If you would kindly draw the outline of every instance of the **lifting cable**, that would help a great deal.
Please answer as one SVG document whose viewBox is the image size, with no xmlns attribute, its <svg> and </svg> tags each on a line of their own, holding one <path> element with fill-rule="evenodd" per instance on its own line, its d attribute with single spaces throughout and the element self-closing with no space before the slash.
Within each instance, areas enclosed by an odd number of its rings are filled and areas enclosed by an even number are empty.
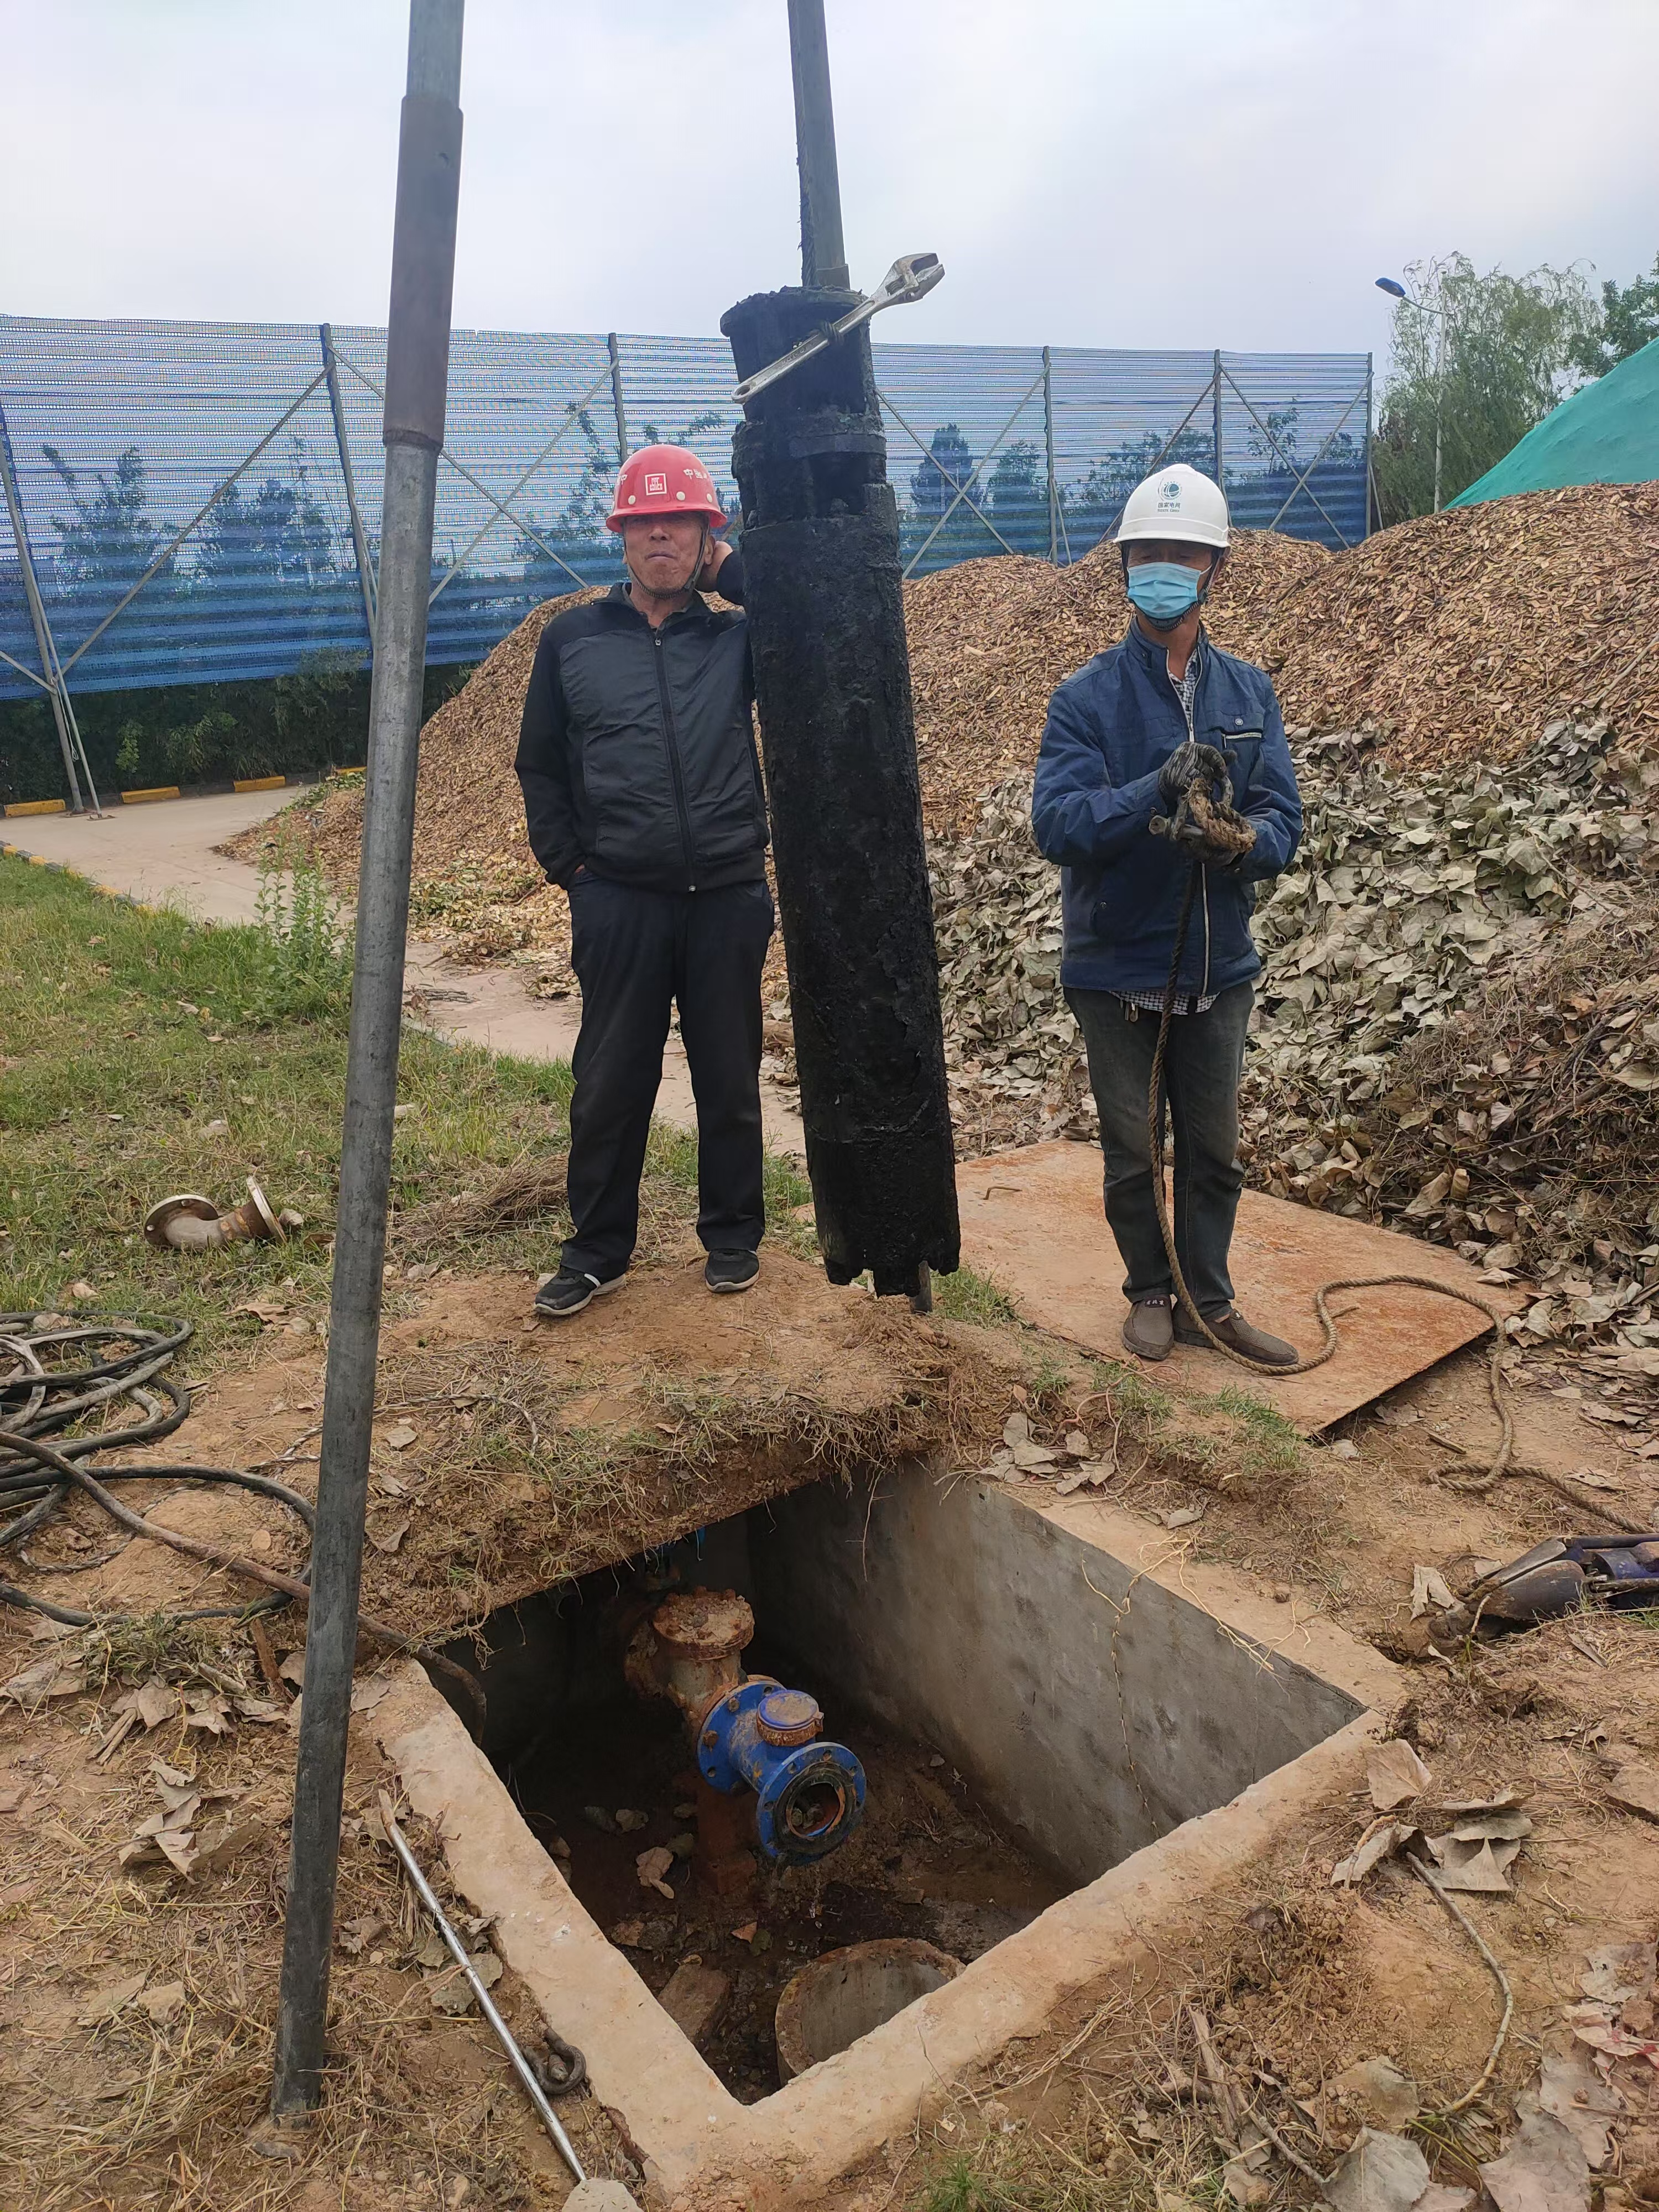
<svg viewBox="0 0 1659 2212">
<path fill-rule="evenodd" d="M 0 1312 L 0 1555 L 13 1554 L 36 1575 L 84 1573 L 116 1558 L 136 1536 L 148 1539 L 262 1587 L 264 1594 L 241 1605 L 204 1607 L 164 1614 L 170 1625 L 214 1620 L 243 1622 L 310 1600 L 308 1560 L 290 1574 L 241 1558 L 222 1547 L 166 1527 L 124 1504 L 110 1486 L 137 1480 L 228 1485 L 274 1499 L 299 1519 L 309 1539 L 314 1528 L 314 1510 L 304 1495 L 269 1476 L 245 1469 L 154 1460 L 106 1464 L 106 1455 L 156 1443 L 179 1431 L 191 1411 L 191 1391 L 168 1371 L 193 1331 L 188 1322 L 160 1324 L 138 1316 L 96 1313 L 72 1322 L 55 1315 Z M 78 1493 L 88 1497 L 126 1534 L 114 1547 L 92 1558 L 46 1565 L 30 1559 L 25 1547 Z M 359 1630 L 376 1643 L 414 1656 L 453 1681 L 482 1715 L 483 1692 L 474 1675 L 426 1642 L 360 1614 Z M 0 1577 L 0 1604 L 32 1611 L 64 1626 L 106 1629 L 129 1624 L 139 1615 L 93 1613 L 55 1603 Z M 69 1434 L 91 1419 L 99 1424 L 88 1433 Z"/>
<path fill-rule="evenodd" d="M 1324 1338 L 1319 1349 L 1285 1365 L 1257 1359 L 1226 1343 L 1203 1319 L 1183 1277 L 1169 1209 L 1164 1170 L 1164 1066 L 1182 967 L 1203 863 L 1193 856 L 1177 924 L 1174 950 L 1164 990 L 1148 1090 L 1147 1123 L 1150 1167 L 1158 1219 L 1179 1308 L 1210 1348 L 1257 1376 L 1284 1378 L 1308 1372 L 1326 1364 L 1338 1349 L 1338 1330 L 1328 1309 L 1328 1297 L 1336 1291 L 1399 1287 L 1415 1289 L 1468 1306 L 1485 1316 L 1493 1328 L 1493 1340 L 1487 1374 L 1489 1393 L 1502 1430 L 1498 1449 L 1484 1474 L 1469 1482 L 1451 1481 L 1449 1487 L 1478 1494 L 1493 1488 L 1510 1466 L 1515 1445 L 1514 1425 L 1505 1390 L 1503 1366 L 1504 1316 L 1494 1306 L 1474 1294 L 1425 1275 L 1406 1273 L 1330 1279 L 1316 1287 L 1312 1301 Z M 1231 808 L 1217 807 L 1218 813 L 1231 815 Z"/>
</svg>

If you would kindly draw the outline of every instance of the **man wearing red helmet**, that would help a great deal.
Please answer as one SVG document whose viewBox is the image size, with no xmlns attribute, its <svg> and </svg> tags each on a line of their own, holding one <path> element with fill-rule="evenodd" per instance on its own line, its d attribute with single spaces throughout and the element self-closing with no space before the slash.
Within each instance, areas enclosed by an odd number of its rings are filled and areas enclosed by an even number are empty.
<svg viewBox="0 0 1659 2212">
<path fill-rule="evenodd" d="M 629 456 L 619 475 L 607 527 L 621 536 L 629 578 L 600 599 L 556 616 L 541 632 L 516 754 L 532 848 L 545 873 L 570 896 L 573 963 L 582 990 L 582 1021 L 574 1054 L 568 1182 L 573 1229 L 557 1271 L 536 1293 L 538 1312 L 566 1318 L 623 1282 L 637 1237 L 639 1185 L 672 1006 L 677 1006 L 696 1103 L 699 1136 L 699 1235 L 707 1252 L 705 1281 L 714 1292 L 744 1291 L 756 1280 L 763 1226 L 760 977 L 775 920 L 763 863 L 769 833 L 752 718 L 753 683 L 743 615 L 709 605 L 701 591 L 716 581 L 722 598 L 742 605 L 741 558 L 714 535 L 726 521 L 708 471 L 688 449 L 656 444 Z"/>
</svg>

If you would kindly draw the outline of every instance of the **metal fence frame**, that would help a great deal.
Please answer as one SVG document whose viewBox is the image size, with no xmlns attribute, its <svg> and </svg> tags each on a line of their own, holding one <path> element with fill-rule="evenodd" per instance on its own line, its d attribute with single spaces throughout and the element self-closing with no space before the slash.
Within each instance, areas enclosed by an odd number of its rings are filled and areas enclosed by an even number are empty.
<svg viewBox="0 0 1659 2212">
<path fill-rule="evenodd" d="M 71 803 L 96 802 L 70 690 L 133 688 L 288 673 L 319 650 L 370 655 L 378 605 L 376 533 L 384 331 L 369 327 L 76 323 L 0 316 L 0 698 L 46 695 L 52 702 Z M 913 462 L 905 574 L 997 550 L 1070 563 L 1113 529 L 1129 484 L 1179 450 L 1222 480 L 1243 519 L 1346 547 L 1370 526 L 1370 357 L 879 345 L 873 349 L 896 485 Z M 595 520 L 605 479 L 636 435 L 669 435 L 698 446 L 720 484 L 729 487 L 732 370 L 720 340 L 455 332 L 448 438 L 440 461 L 446 556 L 434 556 L 432 662 L 477 659 L 541 599 L 611 578 L 616 553 Z M 101 599 L 77 586 L 55 481 L 86 516 L 76 487 L 83 471 L 109 496 L 104 471 L 141 446 L 134 422 L 147 425 L 170 473 L 172 514 L 152 531 L 141 570 L 111 574 Z M 324 581 L 278 586 L 229 571 L 223 542 L 204 568 L 203 536 L 245 514 L 238 489 L 289 433 L 289 462 L 327 546 Z M 1310 459 L 1297 447 L 1304 402 L 1322 432 Z M 1008 511 L 994 477 L 1012 460 L 1018 499 Z M 565 495 L 564 526 L 533 502 Z"/>
</svg>

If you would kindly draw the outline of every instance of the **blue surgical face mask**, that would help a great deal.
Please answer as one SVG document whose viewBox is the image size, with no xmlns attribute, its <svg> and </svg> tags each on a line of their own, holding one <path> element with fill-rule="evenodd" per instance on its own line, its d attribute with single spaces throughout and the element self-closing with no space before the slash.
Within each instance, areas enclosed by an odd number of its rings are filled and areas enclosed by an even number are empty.
<svg viewBox="0 0 1659 2212">
<path fill-rule="evenodd" d="M 1172 628 L 1200 602 L 1200 586 L 1207 580 L 1199 573 L 1178 562 L 1149 562 L 1127 568 L 1127 592 L 1131 604 L 1157 628 Z"/>
</svg>

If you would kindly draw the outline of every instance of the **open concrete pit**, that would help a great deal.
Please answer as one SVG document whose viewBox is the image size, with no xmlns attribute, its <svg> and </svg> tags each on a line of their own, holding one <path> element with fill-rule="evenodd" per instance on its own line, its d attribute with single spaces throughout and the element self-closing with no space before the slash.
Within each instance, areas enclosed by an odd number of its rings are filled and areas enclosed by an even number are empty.
<svg viewBox="0 0 1659 2212">
<path fill-rule="evenodd" d="M 1395 1671 L 1372 1650 L 1322 1622 L 1304 1623 L 1295 1653 L 1280 1650 L 1285 1616 L 1239 1576 L 1206 1567 L 1103 1504 L 1019 1497 L 995 1482 L 903 1464 L 868 1489 L 810 1484 L 666 1548 L 562 1586 L 493 1618 L 485 1632 L 490 1720 L 481 1747 L 412 1666 L 375 1717 L 415 1812 L 436 1820 L 453 1875 L 560 2033 L 585 2050 L 592 2081 L 652 2175 L 670 2189 L 717 2170 L 827 2181 L 912 2123 L 947 2081 L 1042 2027 L 1069 1991 L 1145 1960 L 1158 1936 L 1311 1810 L 1357 1782 Z M 708 1784 L 744 1717 L 774 1716 L 784 1737 L 729 1793 Z M 787 2009 L 830 2023 L 780 2069 L 775 2023 L 780 1998 L 805 1969 Z M 793 1808 L 766 1802 L 787 1760 L 804 1776 Z M 757 1811 L 779 1856 L 757 1846 Z"/>
</svg>

